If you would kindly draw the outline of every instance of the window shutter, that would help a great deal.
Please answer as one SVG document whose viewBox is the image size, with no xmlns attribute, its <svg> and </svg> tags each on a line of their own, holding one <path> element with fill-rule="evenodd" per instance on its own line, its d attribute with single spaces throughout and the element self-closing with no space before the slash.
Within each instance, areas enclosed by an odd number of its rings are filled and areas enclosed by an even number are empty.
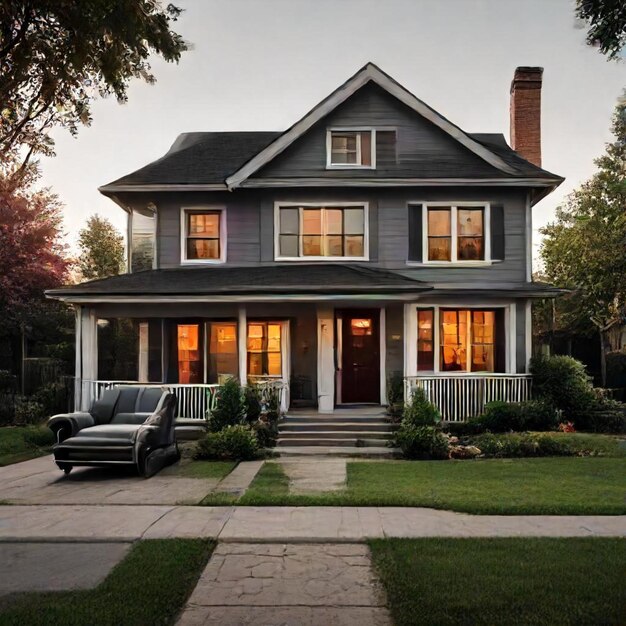
<svg viewBox="0 0 626 626">
<path fill-rule="evenodd" d="M 409 205 L 408 227 L 409 229 L 409 241 L 408 260 L 412 261 L 423 262 L 422 242 L 422 215 L 423 207 L 422 203 L 417 205 Z"/>
<path fill-rule="evenodd" d="M 505 244 L 504 221 L 504 210 L 503 205 L 491 205 L 490 209 L 491 223 L 491 260 L 505 260 Z"/>
</svg>

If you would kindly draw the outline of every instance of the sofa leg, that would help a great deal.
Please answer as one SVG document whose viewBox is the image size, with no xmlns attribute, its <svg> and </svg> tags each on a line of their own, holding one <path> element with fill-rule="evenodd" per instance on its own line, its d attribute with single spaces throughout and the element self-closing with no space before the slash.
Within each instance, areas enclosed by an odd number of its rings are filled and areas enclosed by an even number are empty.
<svg viewBox="0 0 626 626">
<path fill-rule="evenodd" d="M 57 464 L 62 471 L 63 471 L 66 476 L 69 475 L 73 468 L 73 466 L 69 464 Z"/>
</svg>

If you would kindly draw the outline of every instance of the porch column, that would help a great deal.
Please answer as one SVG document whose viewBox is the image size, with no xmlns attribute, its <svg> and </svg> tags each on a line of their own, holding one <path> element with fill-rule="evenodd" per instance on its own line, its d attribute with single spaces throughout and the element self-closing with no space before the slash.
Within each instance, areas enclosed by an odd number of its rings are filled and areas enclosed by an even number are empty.
<svg viewBox="0 0 626 626">
<path fill-rule="evenodd" d="M 82 328 L 81 319 L 81 306 L 77 305 L 74 305 L 75 321 L 75 371 L 74 394 L 74 410 L 79 411 L 82 405 L 82 351 L 81 347 L 82 345 L 81 332 Z"/>
<path fill-rule="evenodd" d="M 242 305 L 238 310 L 238 330 L 237 334 L 238 340 L 239 376 L 242 385 L 247 385 L 247 314 L 246 307 Z"/>
<path fill-rule="evenodd" d="M 91 391 L 96 386 L 84 381 L 96 381 L 98 373 L 97 316 L 94 310 L 90 308 L 81 307 L 79 314 L 80 318 L 80 348 L 77 344 L 77 353 L 80 352 L 82 375 L 81 373 L 82 391 L 80 401 L 80 410 L 87 411 L 93 400 Z"/>
<path fill-rule="evenodd" d="M 334 340 L 334 311 L 332 306 L 318 305 L 317 310 L 317 385 L 318 413 L 332 413 L 334 409 L 335 385 Z"/>
</svg>

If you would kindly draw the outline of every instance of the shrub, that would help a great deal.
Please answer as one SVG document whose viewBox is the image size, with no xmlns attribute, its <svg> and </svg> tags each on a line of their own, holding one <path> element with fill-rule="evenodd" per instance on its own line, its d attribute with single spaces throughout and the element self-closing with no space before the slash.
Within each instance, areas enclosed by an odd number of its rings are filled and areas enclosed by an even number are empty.
<svg viewBox="0 0 626 626">
<path fill-rule="evenodd" d="M 264 448 L 271 448 L 275 447 L 278 436 L 278 428 L 276 422 L 264 422 L 259 420 L 251 425 L 256 434 L 258 441 L 259 447 Z"/>
<path fill-rule="evenodd" d="M 559 411 L 551 404 L 543 399 L 538 399 L 520 403 L 525 422 L 525 427 L 527 430 L 544 431 L 548 431 L 557 429 L 561 416 Z"/>
<path fill-rule="evenodd" d="M 393 372 L 387 379 L 387 400 L 388 404 L 387 411 L 388 415 L 394 419 L 394 421 L 399 421 L 402 417 L 404 406 L 404 380 L 402 374 L 399 372 Z"/>
<path fill-rule="evenodd" d="M 67 409 L 67 393 L 66 386 L 62 383 L 55 382 L 48 383 L 39 388 L 31 397 L 31 400 L 40 403 L 43 407 L 45 416 L 49 417 L 55 414 L 60 413 Z"/>
<path fill-rule="evenodd" d="M 261 414 L 262 408 L 261 392 L 257 384 L 249 384 L 245 389 L 246 415 L 247 422 L 257 422 Z"/>
<path fill-rule="evenodd" d="M 412 459 L 447 459 L 449 456 L 449 443 L 448 439 L 440 430 L 433 426 L 419 426 L 408 423 L 402 423 L 395 436 L 395 445 L 401 449 L 405 457 Z"/>
<path fill-rule="evenodd" d="M 533 377 L 533 391 L 536 396 L 543 399 L 562 412 L 565 419 L 573 421 L 577 428 L 582 428 L 587 413 L 597 405 L 597 397 L 593 390 L 592 384 L 583 364 L 569 356 L 556 356 L 548 357 L 541 356 L 531 359 L 531 373 Z"/>
<path fill-rule="evenodd" d="M 574 456 L 578 454 L 577 449 L 564 438 L 559 438 L 548 435 L 527 433 L 498 435 L 499 434 L 486 433 L 469 438 L 469 442 L 479 448 L 484 456 L 496 458 L 527 457 L 552 456 Z"/>
<path fill-rule="evenodd" d="M 402 424 L 417 426 L 435 426 L 441 423 L 441 415 L 436 406 L 427 399 L 424 391 L 418 388 L 414 390 L 409 403 L 406 404 L 403 413 Z"/>
<path fill-rule="evenodd" d="M 226 427 L 219 431 L 207 433 L 197 444 L 194 453 L 194 459 L 202 460 L 207 459 L 236 460 L 241 461 L 254 459 L 258 450 L 258 444 L 257 437 L 254 431 L 248 426 L 240 424 Z"/>
<path fill-rule="evenodd" d="M 228 426 L 232 426 L 240 424 L 245 421 L 246 415 L 246 403 L 241 386 L 237 378 L 231 377 L 221 386 L 217 393 L 216 405 L 209 417 L 209 427 L 211 431 L 217 432 Z"/>
<path fill-rule="evenodd" d="M 43 406 L 41 403 L 30 400 L 25 397 L 20 397 L 16 399 L 15 408 L 15 414 L 14 423 L 17 425 L 37 424 L 43 420 L 45 416 L 45 411 Z"/>
<path fill-rule="evenodd" d="M 23 438 L 26 443 L 36 448 L 47 447 L 51 446 L 55 443 L 55 439 L 54 435 L 50 429 L 44 426 L 34 427 L 36 426 L 27 426 L 23 432 Z"/>
<path fill-rule="evenodd" d="M 626 349 L 619 351 L 607 352 L 606 357 L 607 387 L 616 388 L 626 388 Z"/>
<path fill-rule="evenodd" d="M 483 414 L 474 420 L 474 423 L 481 424 L 484 430 L 498 433 L 512 431 L 521 431 L 525 429 L 525 420 L 522 408 L 520 403 L 510 403 L 499 401 L 487 403 Z"/>
</svg>

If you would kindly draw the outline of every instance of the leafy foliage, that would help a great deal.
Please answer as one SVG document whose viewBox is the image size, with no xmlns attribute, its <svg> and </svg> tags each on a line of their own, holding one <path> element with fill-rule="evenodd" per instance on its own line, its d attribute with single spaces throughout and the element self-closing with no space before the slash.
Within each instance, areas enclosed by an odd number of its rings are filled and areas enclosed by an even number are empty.
<svg viewBox="0 0 626 626">
<path fill-rule="evenodd" d="M 96 214 L 88 219 L 86 227 L 79 232 L 79 245 L 81 252 L 78 262 L 80 272 L 84 280 L 104 278 L 122 273 L 125 265 L 125 253 L 123 237 L 107 218 L 103 218 Z"/>
<path fill-rule="evenodd" d="M 447 437 L 437 428 L 433 426 L 420 426 L 410 423 L 402 423 L 395 436 L 395 445 L 401 449 L 405 457 L 411 459 L 430 459 L 434 460 L 441 459 L 448 459 L 449 455 L 449 442 Z"/>
<path fill-rule="evenodd" d="M 617 59 L 626 45 L 626 4 L 621 0 L 577 0 L 576 9 L 576 14 L 578 18 L 588 23 L 587 40 L 588 45 L 597 46 L 602 54 L 606 55 L 611 59 Z"/>
<path fill-rule="evenodd" d="M 24 149 L 24 164 L 35 154 L 50 155 L 54 154 L 54 142 L 48 131 L 58 125 L 75 135 L 80 124 L 89 125 L 91 121 L 91 103 L 98 96 L 114 95 L 120 103 L 127 101 L 127 89 L 132 78 L 140 78 L 149 83 L 156 82 L 147 59 L 154 53 L 169 62 L 177 62 L 188 45 L 170 28 L 182 10 L 170 3 L 164 9 L 157 0 L 81 0 L 14 0 L 0 4 L 0 122 L 0 150 L 4 155 L 15 154 Z"/>
<path fill-rule="evenodd" d="M 413 391 L 410 401 L 405 407 L 402 420 L 402 424 L 409 424 L 415 426 L 433 426 L 438 425 L 441 421 L 441 414 L 435 405 L 428 400 L 423 390 L 418 388 Z"/>
<path fill-rule="evenodd" d="M 557 210 L 557 220 L 541 230 L 543 237 L 541 253 L 546 278 L 558 286 L 573 290 L 572 294 L 558 300 L 555 304 L 556 310 L 552 318 L 557 318 L 560 329 L 579 331 L 583 330 L 600 332 L 606 340 L 611 326 L 626 319 L 626 198 L 626 100 L 618 104 L 614 115 L 612 129 L 616 139 L 606 147 L 606 153 L 595 161 L 599 171 L 569 196 L 565 204 Z"/>
<path fill-rule="evenodd" d="M 219 389 L 215 407 L 209 417 L 209 426 L 211 431 L 217 432 L 227 427 L 242 424 L 246 418 L 246 402 L 244 394 L 238 379 L 233 376 L 225 381 L 223 385 Z"/>
<path fill-rule="evenodd" d="M 234 460 L 242 461 L 254 459 L 259 447 L 256 433 L 247 425 L 239 424 L 240 425 L 228 426 L 217 432 L 210 432 L 198 442 L 194 454 L 194 458 L 198 460 L 203 459 L 211 459 Z"/>
</svg>

